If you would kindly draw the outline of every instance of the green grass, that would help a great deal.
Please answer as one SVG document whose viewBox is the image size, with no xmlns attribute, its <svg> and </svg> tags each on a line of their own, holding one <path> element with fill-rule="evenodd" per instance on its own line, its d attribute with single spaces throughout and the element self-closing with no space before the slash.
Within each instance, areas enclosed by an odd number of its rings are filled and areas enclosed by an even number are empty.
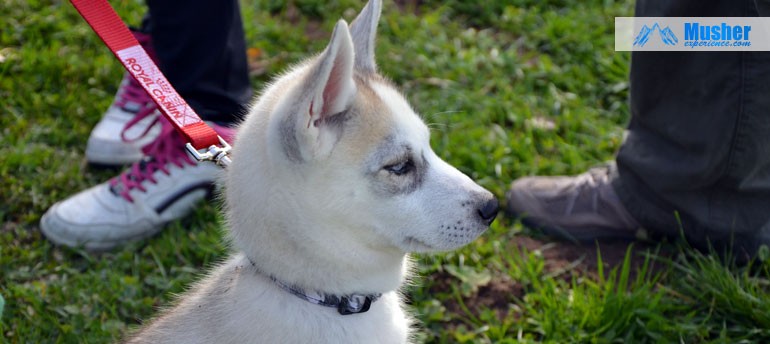
<svg viewBox="0 0 770 344">
<path fill-rule="evenodd" d="M 111 342 L 149 316 L 225 254 L 216 203 L 199 207 L 193 216 L 171 225 L 158 236 L 109 253 L 99 254 L 54 247 L 38 231 L 39 217 L 55 202 L 112 176 L 116 172 L 92 169 L 83 162 L 84 139 L 110 103 L 123 70 L 67 1 L 0 0 L 0 289 L 5 305 L 0 318 L 0 342 L 23 343 Z M 438 154 L 500 197 L 514 178 L 529 175 L 573 174 L 610 159 L 620 145 L 629 110 L 627 104 L 629 54 L 613 52 L 613 17 L 631 15 L 631 1 L 518 0 L 495 2 L 429 0 L 400 7 L 387 0 L 379 31 L 378 62 L 383 72 L 394 80 L 433 129 L 433 145 Z M 685 247 L 638 247 L 608 261 L 606 248 L 547 244 L 523 245 L 525 238 L 533 234 L 513 219 L 502 217 L 480 240 L 458 251 L 418 258 L 418 281 L 407 289 L 410 305 L 422 323 L 418 336 L 421 341 L 435 343 L 539 342 L 770 343 L 770 261 L 767 253 L 749 266 L 739 267 Z M 252 76 L 257 89 L 287 66 L 323 48 L 336 18 L 351 19 L 363 4 L 356 0 L 247 1 L 242 2 L 248 45 L 262 52 L 257 61 L 266 68 Z M 112 1 L 125 21 L 136 25 L 143 14 L 143 1 Z M 564 264 L 554 264 L 561 249 L 578 250 L 577 257 L 562 258 Z"/>
</svg>

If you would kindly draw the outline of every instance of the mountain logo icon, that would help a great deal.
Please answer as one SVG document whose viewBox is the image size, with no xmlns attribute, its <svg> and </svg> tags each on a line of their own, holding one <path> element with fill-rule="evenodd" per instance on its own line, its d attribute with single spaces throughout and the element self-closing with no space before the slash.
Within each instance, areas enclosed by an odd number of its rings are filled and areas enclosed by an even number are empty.
<svg viewBox="0 0 770 344">
<path fill-rule="evenodd" d="M 652 35 L 657 32 L 661 39 L 664 44 L 668 45 L 673 46 L 677 44 L 679 40 L 673 32 L 668 26 L 665 28 L 661 29 L 660 25 L 656 22 L 651 28 L 645 24 L 635 38 L 632 46 L 636 46 L 643 47 L 647 43 Z"/>
</svg>

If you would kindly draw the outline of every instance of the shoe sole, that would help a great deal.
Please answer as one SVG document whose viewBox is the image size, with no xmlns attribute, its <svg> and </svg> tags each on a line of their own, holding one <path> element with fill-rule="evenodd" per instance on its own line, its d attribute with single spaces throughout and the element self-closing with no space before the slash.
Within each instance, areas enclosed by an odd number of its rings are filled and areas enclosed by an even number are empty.
<svg viewBox="0 0 770 344">
<path fill-rule="evenodd" d="M 577 231 L 582 233 L 575 233 L 575 230 L 569 230 L 559 227 L 542 225 L 536 221 L 508 210 L 507 213 L 513 218 L 518 218 L 524 226 L 533 230 L 539 231 L 550 237 L 571 242 L 584 244 L 593 242 L 597 240 L 621 240 L 632 241 L 637 239 L 635 230 L 634 233 L 618 231 L 619 230 L 596 227 L 578 229 Z"/>
<path fill-rule="evenodd" d="M 165 223 L 158 226 L 156 230 L 152 230 L 138 235 L 124 238 L 120 240 L 110 241 L 88 241 L 84 242 L 72 240 L 61 236 L 55 231 L 51 230 L 48 224 L 51 220 L 47 213 L 43 215 L 40 221 L 40 229 L 42 234 L 51 242 L 58 246 L 64 246 L 72 248 L 82 248 L 90 252 L 101 252 L 108 251 L 131 242 L 139 241 L 150 237 L 160 232 L 166 224 Z"/>
</svg>

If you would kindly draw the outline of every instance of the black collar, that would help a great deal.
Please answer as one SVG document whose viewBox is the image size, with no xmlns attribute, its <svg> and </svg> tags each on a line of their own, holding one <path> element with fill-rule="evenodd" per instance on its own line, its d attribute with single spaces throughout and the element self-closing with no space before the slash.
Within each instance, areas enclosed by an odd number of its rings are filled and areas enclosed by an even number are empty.
<svg viewBox="0 0 770 344">
<path fill-rule="evenodd" d="M 346 315 L 362 313 L 367 312 L 370 308 L 371 304 L 380 298 L 383 294 L 360 294 L 336 295 L 315 291 L 307 291 L 301 288 L 283 283 L 272 275 L 267 276 L 277 285 L 286 291 L 304 300 L 314 304 L 327 307 L 336 308 L 339 314 Z M 249 258 L 250 263 L 256 268 L 256 264 Z"/>
</svg>

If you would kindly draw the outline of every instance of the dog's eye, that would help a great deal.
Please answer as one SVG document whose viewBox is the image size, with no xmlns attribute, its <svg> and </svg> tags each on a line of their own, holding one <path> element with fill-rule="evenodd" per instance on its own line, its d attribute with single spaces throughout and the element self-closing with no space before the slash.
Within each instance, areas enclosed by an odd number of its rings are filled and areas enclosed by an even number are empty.
<svg viewBox="0 0 770 344">
<path fill-rule="evenodd" d="M 406 174 L 410 172 L 414 167 L 414 165 L 411 159 L 409 159 L 395 164 L 389 165 L 384 167 L 384 169 L 393 174 L 398 176 Z"/>
</svg>

